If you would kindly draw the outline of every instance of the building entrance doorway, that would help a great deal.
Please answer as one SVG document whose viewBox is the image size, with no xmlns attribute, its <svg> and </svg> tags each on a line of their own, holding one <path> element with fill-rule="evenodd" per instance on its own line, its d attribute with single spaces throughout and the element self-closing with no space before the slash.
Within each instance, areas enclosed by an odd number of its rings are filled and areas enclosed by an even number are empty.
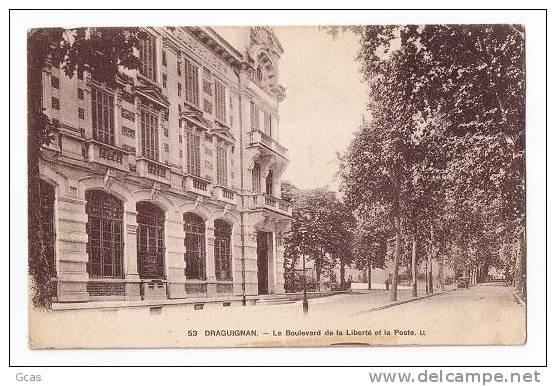
<svg viewBox="0 0 556 386">
<path fill-rule="evenodd" d="M 269 262 L 272 255 L 272 233 L 268 232 L 257 232 L 257 250 L 258 284 L 258 294 L 269 294 Z"/>
</svg>

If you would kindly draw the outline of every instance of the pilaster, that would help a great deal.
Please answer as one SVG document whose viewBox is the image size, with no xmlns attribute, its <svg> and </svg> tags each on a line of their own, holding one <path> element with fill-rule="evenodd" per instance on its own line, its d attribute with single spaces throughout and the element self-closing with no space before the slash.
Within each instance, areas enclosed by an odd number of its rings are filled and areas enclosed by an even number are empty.
<svg viewBox="0 0 556 386">
<path fill-rule="evenodd" d="M 185 284 L 185 270 L 186 266 L 185 262 L 184 227 L 183 219 L 178 212 L 173 211 L 169 211 L 166 220 L 166 259 L 165 264 L 169 298 L 182 298 L 186 297 Z"/>
<path fill-rule="evenodd" d="M 214 247 L 215 243 L 214 228 L 214 222 L 206 222 L 206 264 L 207 288 L 207 296 L 213 296 L 217 294 L 217 290 L 215 268 L 215 262 Z"/>
<path fill-rule="evenodd" d="M 124 253 L 124 262 L 126 283 L 125 284 L 125 296 L 126 300 L 140 300 L 140 281 L 138 273 L 137 258 L 137 230 L 138 226 L 136 221 L 137 211 L 127 210 L 124 213 L 125 236 Z"/>
<path fill-rule="evenodd" d="M 284 269 L 284 255 L 283 238 L 282 232 L 274 233 L 275 237 L 275 250 L 274 254 L 275 266 L 275 286 L 274 284 L 276 294 L 283 294 L 285 291 L 284 284 L 285 286 Z"/>
<path fill-rule="evenodd" d="M 85 210 L 85 201 L 71 197 L 59 196 L 57 199 L 57 218 L 58 226 L 57 243 L 58 275 L 57 296 L 59 302 L 89 301 L 89 296 L 87 289 L 88 276 L 87 269 L 88 256 L 86 248 L 88 239 L 86 231 L 87 217 Z"/>
</svg>

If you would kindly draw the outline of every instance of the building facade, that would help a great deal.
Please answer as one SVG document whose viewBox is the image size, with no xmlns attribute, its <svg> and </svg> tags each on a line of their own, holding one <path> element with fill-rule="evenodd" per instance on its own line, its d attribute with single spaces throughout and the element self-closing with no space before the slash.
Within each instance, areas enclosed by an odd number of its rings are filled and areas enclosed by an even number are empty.
<svg viewBox="0 0 556 386">
<path fill-rule="evenodd" d="M 137 71 L 125 70 L 111 85 L 99 83 L 86 72 L 79 71 L 71 78 L 65 76 L 59 65 L 52 63 L 43 72 L 43 106 L 47 114 L 58 126 L 52 143 L 44 150 L 40 163 L 43 230 L 51 263 L 54 296 L 56 302 L 78 302 L 106 300 L 176 299 L 194 297 L 218 297 L 284 293 L 282 234 L 288 229 L 291 217 L 291 205 L 280 199 L 281 177 L 288 163 L 287 150 L 279 142 L 279 104 L 285 96 L 284 88 L 279 84 L 279 63 L 283 50 L 274 32 L 266 27 L 239 28 L 244 48 L 236 49 L 210 27 L 186 27 L 181 28 L 145 28 L 146 36 L 137 53 L 143 65 Z"/>
</svg>

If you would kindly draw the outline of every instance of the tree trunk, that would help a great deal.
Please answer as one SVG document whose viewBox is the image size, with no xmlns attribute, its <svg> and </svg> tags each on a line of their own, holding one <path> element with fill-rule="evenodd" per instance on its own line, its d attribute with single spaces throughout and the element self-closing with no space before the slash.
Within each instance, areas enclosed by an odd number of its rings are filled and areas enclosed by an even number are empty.
<svg viewBox="0 0 556 386">
<path fill-rule="evenodd" d="M 370 290 L 372 289 L 371 280 L 371 259 L 370 254 L 367 259 L 367 271 L 368 285 L 368 289 Z"/>
<path fill-rule="evenodd" d="M 427 257 L 425 257 L 425 292 L 427 295 L 430 294 L 429 279 L 429 258 Z"/>
<path fill-rule="evenodd" d="M 318 259 L 315 265 L 316 281 L 317 288 L 317 292 L 320 292 L 320 278 L 321 274 L 320 263 L 320 259 Z"/>
<path fill-rule="evenodd" d="M 416 236 L 414 234 L 412 242 L 412 276 L 413 280 L 412 289 L 412 293 L 413 297 L 417 297 L 417 279 L 418 281 L 417 274 L 417 260 L 416 256 L 417 244 Z"/>
<path fill-rule="evenodd" d="M 429 293 L 431 294 L 434 292 L 433 287 L 433 261 L 431 257 L 429 265 L 429 273 L 428 277 L 429 283 Z"/>
<path fill-rule="evenodd" d="M 445 286 L 444 267 L 444 253 L 441 253 L 440 255 L 439 268 L 439 273 L 440 287 L 442 291 L 445 291 Z"/>
<path fill-rule="evenodd" d="M 345 290 L 346 289 L 345 282 L 345 262 L 341 260 L 340 261 L 340 288 L 341 290 Z"/>
<path fill-rule="evenodd" d="M 433 261 L 435 250 L 435 238 L 434 229 L 432 221 L 431 220 L 430 229 L 430 247 L 429 262 L 430 260 L 429 267 L 429 273 L 428 277 L 429 281 L 429 293 L 431 294 L 434 292 L 433 287 Z"/>
<path fill-rule="evenodd" d="M 400 255 L 400 219 L 398 214 L 395 219 L 395 243 L 394 260 L 393 275 L 391 293 L 391 300 L 396 302 L 397 298 L 397 293 L 398 275 Z"/>
</svg>

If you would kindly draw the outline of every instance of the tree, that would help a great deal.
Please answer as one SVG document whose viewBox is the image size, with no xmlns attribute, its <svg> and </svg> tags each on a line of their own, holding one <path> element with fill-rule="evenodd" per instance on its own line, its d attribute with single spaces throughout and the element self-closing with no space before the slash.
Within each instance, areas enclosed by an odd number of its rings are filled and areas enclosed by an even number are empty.
<svg viewBox="0 0 556 386">
<path fill-rule="evenodd" d="M 337 262 L 340 267 L 340 290 L 346 290 L 345 270 L 353 261 L 353 250 L 355 219 L 351 212 L 344 203 L 338 200 L 335 194 L 332 194 L 327 197 L 328 206 L 326 208 L 326 215 L 322 217 L 325 240 L 325 250 L 330 255 L 332 268 Z"/>
<path fill-rule="evenodd" d="M 33 302 L 37 307 L 49 307 L 51 300 L 51 282 L 49 260 L 46 255 L 42 232 L 42 223 L 39 202 L 39 162 L 43 147 L 51 142 L 56 126 L 44 113 L 42 93 L 42 73 L 47 65 L 60 65 L 66 76 L 73 77 L 77 70 L 86 71 L 95 79 L 101 82 L 114 82 L 116 77 L 124 69 L 138 69 L 141 63 L 135 53 L 138 48 L 142 32 L 137 28 L 79 28 L 73 29 L 52 28 L 29 30 L 27 51 L 28 67 L 28 178 L 28 211 L 29 271 L 34 289 Z"/>
<path fill-rule="evenodd" d="M 340 267 L 340 287 L 345 289 L 345 268 L 353 261 L 352 248 L 353 230 L 355 221 L 351 213 L 342 202 L 338 200 L 335 193 L 325 189 L 303 190 L 296 189 L 291 183 L 283 183 L 282 198 L 293 201 L 292 220 L 291 230 L 284 237 L 285 248 L 284 255 L 284 266 L 286 276 L 291 283 L 295 279 L 295 268 L 300 256 L 304 254 L 313 262 L 316 276 L 316 282 L 319 289 L 323 272 L 331 270 L 339 263 Z M 304 235 L 299 231 L 303 227 L 306 231 Z"/>
<path fill-rule="evenodd" d="M 360 60 L 365 81 L 370 85 L 369 104 L 372 120 L 360 129 L 347 152 L 343 173 L 345 191 L 354 206 L 363 209 L 383 202 L 391 208 L 388 218 L 395 224 L 397 245 L 402 232 L 412 234 L 416 243 L 418 239 L 428 240 L 429 250 L 427 261 L 430 268 L 433 258 L 444 255 L 438 251 L 447 249 L 437 241 L 456 243 L 474 278 L 491 260 L 492 243 L 500 245 L 501 239 L 488 228 L 505 227 L 517 240 L 517 270 L 523 265 L 523 247 L 525 182 L 524 177 L 524 40 L 521 26 L 504 25 L 476 26 L 435 25 L 409 26 L 374 26 L 358 27 L 354 31 L 360 34 Z M 395 253 L 393 297 L 394 298 L 399 253 Z M 484 218 L 483 213 L 497 214 L 495 223 Z M 518 289 L 523 277 L 522 273 L 516 273 Z M 451 232 L 444 225 L 446 220 L 455 226 Z M 480 220 L 481 227 L 474 226 L 469 219 Z"/>
<path fill-rule="evenodd" d="M 402 134 L 403 130 L 386 130 L 393 125 L 406 125 L 395 116 L 405 115 L 403 107 L 388 109 L 386 100 L 374 102 L 373 111 L 374 121 L 364 122 L 356 133 L 354 139 L 343 158 L 341 167 L 342 181 L 341 188 L 344 194 L 347 205 L 361 215 L 366 216 L 380 206 L 383 210 L 385 220 L 391 225 L 387 229 L 394 231 L 395 237 L 394 267 L 391 298 L 396 301 L 397 295 L 397 288 L 398 272 L 401 250 L 401 223 L 407 201 L 407 184 L 409 177 L 407 159 L 407 138 Z M 376 91 L 380 95 L 388 99 L 387 87 L 374 84 Z M 381 79 L 387 84 L 387 80 Z"/>
<path fill-rule="evenodd" d="M 354 243 L 353 247 L 354 260 L 356 268 L 367 271 L 368 290 L 372 289 L 372 269 L 375 268 L 383 269 L 385 265 L 386 255 L 386 244 L 388 231 L 383 223 L 384 213 L 383 208 L 377 207 L 367 213 L 364 217 L 361 215 L 357 217 L 357 225 L 354 236 Z"/>
</svg>

